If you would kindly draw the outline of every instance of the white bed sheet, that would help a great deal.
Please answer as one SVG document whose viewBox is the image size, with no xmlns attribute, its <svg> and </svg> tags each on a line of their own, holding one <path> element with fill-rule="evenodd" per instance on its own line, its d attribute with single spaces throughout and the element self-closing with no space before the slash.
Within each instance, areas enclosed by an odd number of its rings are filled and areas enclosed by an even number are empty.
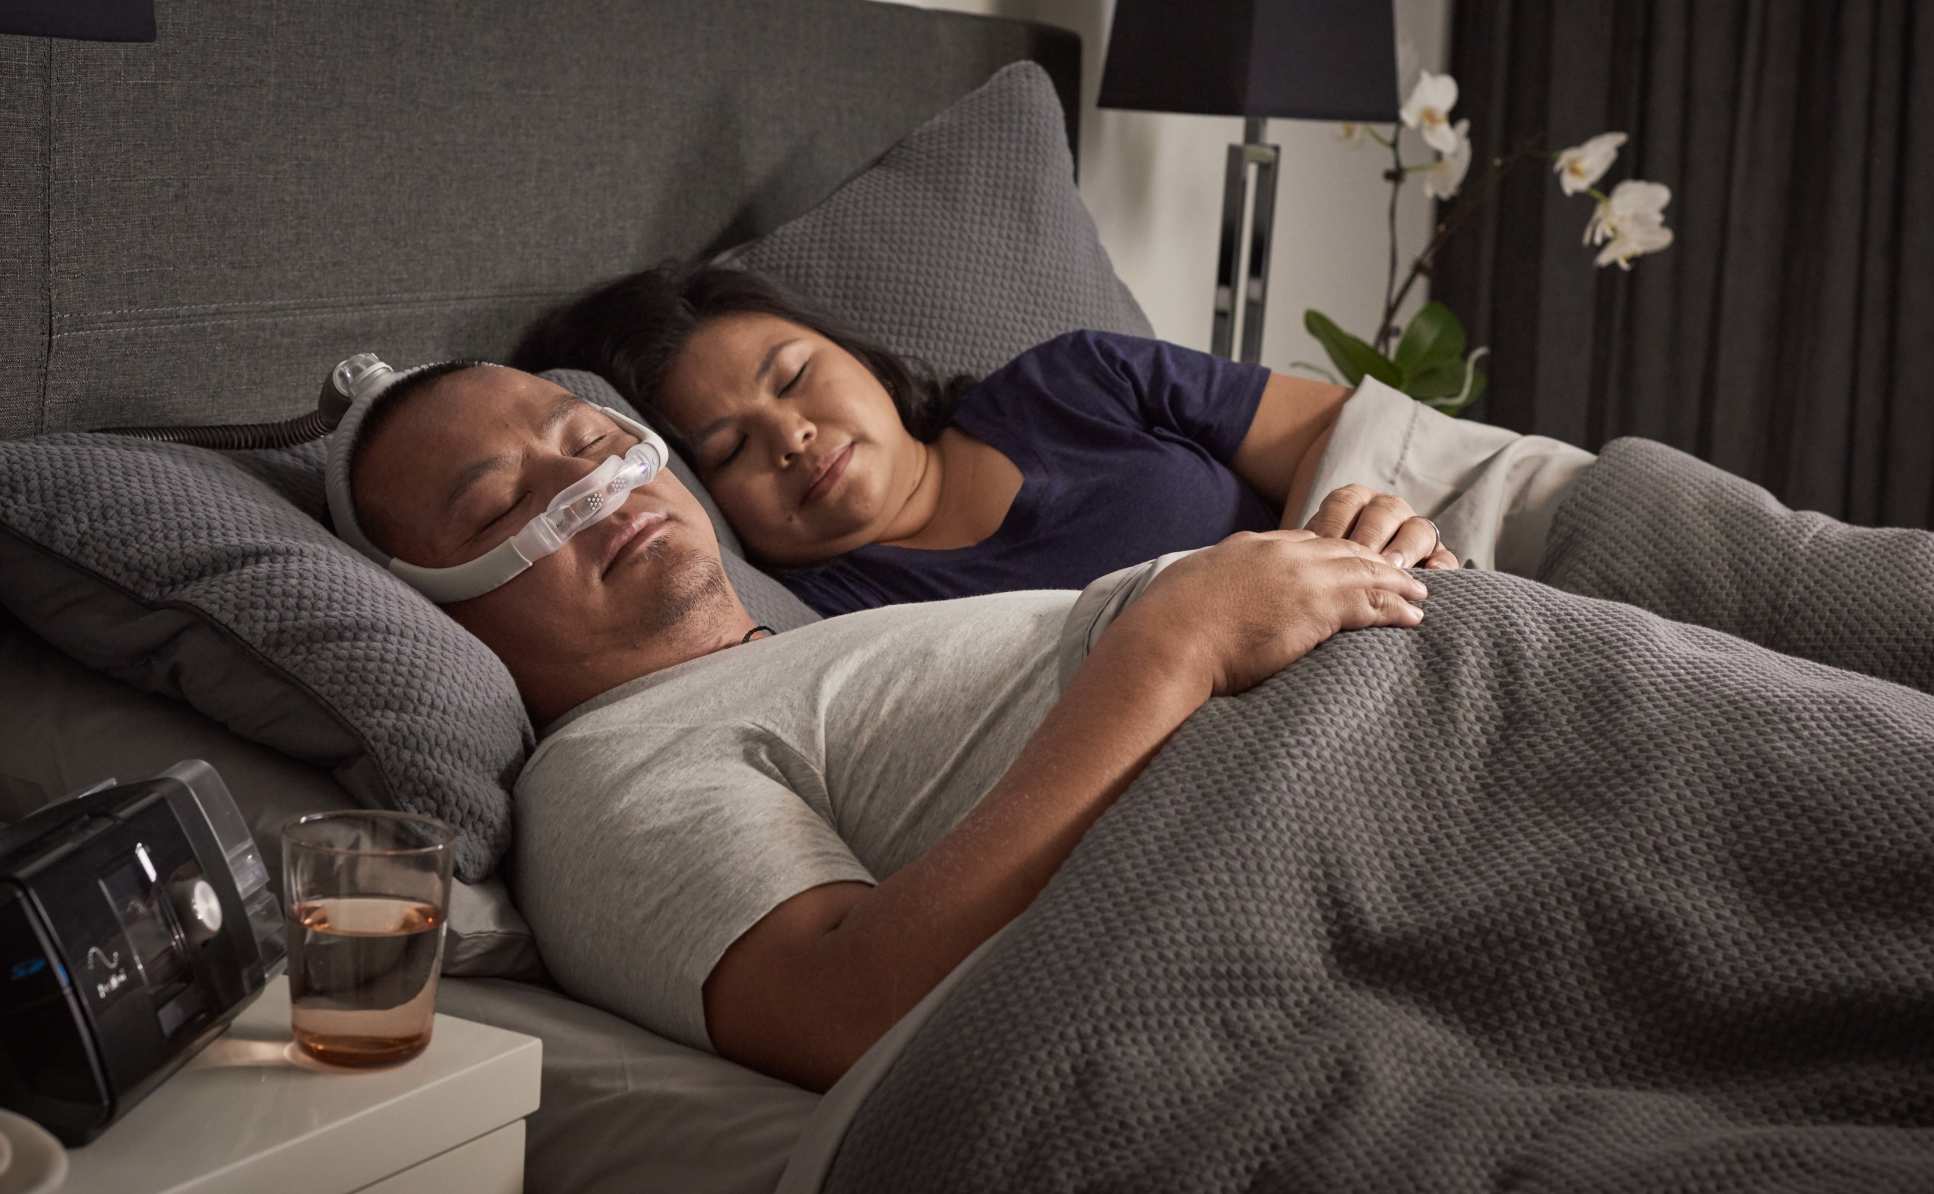
<svg viewBox="0 0 1934 1194">
<path fill-rule="evenodd" d="M 532 1194 L 636 1194 L 645 1191 L 677 1191 L 692 1194 L 772 1194 L 820 1096 L 671 1041 L 549 989 L 510 979 L 444 979 L 439 989 L 438 1011 L 536 1036 L 544 1042 L 540 1107 L 527 1122 L 525 1189 Z"/>
<path fill-rule="evenodd" d="M 439 988 L 438 1011 L 538 1037 L 544 1042 L 540 1107 L 527 1123 L 525 1189 L 531 1194 L 608 1194 L 668 1191 L 689 1194 L 803 1194 L 819 1190 L 849 1122 L 918 1028 L 1002 934 L 983 943 L 873 1046 L 824 1097 L 667 1039 L 550 989 L 509 979 L 445 978 Z"/>
</svg>

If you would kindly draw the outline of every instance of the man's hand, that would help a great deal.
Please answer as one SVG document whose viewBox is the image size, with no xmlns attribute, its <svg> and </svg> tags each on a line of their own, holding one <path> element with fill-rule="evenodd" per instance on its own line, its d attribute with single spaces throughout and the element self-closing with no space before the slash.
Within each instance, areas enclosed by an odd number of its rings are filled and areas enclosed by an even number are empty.
<svg viewBox="0 0 1934 1194">
<path fill-rule="evenodd" d="M 1364 546 L 1398 566 L 1420 565 L 1427 568 L 1458 568 L 1458 558 L 1438 541 L 1434 523 L 1416 514 L 1407 502 L 1393 493 L 1380 493 L 1363 484 L 1349 484 L 1329 493 L 1304 528 L 1324 537 L 1345 539 Z"/>
<path fill-rule="evenodd" d="M 743 933 L 718 960 L 702 989 L 707 1030 L 720 1055 L 815 1090 L 824 1090 L 974 948 L 1027 907 L 1099 816 L 1131 784 L 1171 734 L 1213 693 L 1240 692 L 1279 670 L 1341 628 L 1417 625 L 1426 588 L 1415 576 L 1380 560 L 1369 547 L 1296 529 L 1236 536 L 1173 563 L 1109 626 L 1012 766 L 961 822 L 923 854 L 874 886 L 835 883 L 792 896 Z"/>
<path fill-rule="evenodd" d="M 1424 615 L 1417 603 L 1427 597 L 1427 587 L 1410 573 L 1379 558 L 1370 546 L 1305 530 L 1282 530 L 1257 534 L 1244 531 L 1174 563 L 1151 583 L 1147 592 L 1102 635 L 1136 636 L 1205 684 L 1216 696 L 1242 692 L 1282 669 L 1340 630 L 1380 626 L 1415 627 Z"/>
</svg>

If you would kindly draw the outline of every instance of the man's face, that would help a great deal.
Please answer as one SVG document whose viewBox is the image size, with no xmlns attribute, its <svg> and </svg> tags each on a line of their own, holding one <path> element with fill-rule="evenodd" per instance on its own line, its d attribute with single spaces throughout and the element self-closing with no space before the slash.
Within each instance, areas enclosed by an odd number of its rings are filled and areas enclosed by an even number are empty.
<svg viewBox="0 0 1934 1194">
<path fill-rule="evenodd" d="M 477 367 L 446 375 L 413 395 L 365 443 L 352 480 L 358 515 L 377 543 L 403 561 L 431 567 L 454 566 L 479 557 L 518 531 L 566 487 L 638 442 L 601 412 L 555 385 L 514 369 Z M 713 530 L 700 505 L 667 469 L 648 485 L 632 490 L 619 509 L 492 592 L 445 609 L 501 656 L 522 687 L 528 678 L 603 652 L 636 648 L 722 597 L 729 599 Z"/>
</svg>

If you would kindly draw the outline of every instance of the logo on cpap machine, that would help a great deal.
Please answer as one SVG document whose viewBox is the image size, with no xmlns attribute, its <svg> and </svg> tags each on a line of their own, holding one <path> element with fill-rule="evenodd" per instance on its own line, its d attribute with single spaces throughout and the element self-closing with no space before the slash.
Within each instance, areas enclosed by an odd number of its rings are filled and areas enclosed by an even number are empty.
<svg viewBox="0 0 1934 1194">
<path fill-rule="evenodd" d="M 87 967 L 90 973 L 108 971 L 107 976 L 94 982 L 97 1000 L 106 1000 L 108 996 L 120 990 L 128 981 L 128 972 L 121 964 L 119 950 L 109 954 L 97 946 L 90 946 L 87 955 Z"/>
</svg>

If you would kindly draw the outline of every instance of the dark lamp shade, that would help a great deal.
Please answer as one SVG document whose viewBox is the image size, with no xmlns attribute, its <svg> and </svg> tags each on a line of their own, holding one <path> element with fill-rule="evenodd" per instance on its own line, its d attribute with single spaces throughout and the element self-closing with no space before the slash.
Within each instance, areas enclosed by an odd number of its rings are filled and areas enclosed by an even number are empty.
<svg viewBox="0 0 1934 1194">
<path fill-rule="evenodd" d="M 1397 119 L 1394 19 L 1390 0 L 1117 0 L 1098 103 L 1100 107 L 1184 113 L 1378 122 Z"/>
<path fill-rule="evenodd" d="M 152 0 L 0 0 L 0 33 L 115 42 L 154 42 L 157 36 Z"/>
</svg>

